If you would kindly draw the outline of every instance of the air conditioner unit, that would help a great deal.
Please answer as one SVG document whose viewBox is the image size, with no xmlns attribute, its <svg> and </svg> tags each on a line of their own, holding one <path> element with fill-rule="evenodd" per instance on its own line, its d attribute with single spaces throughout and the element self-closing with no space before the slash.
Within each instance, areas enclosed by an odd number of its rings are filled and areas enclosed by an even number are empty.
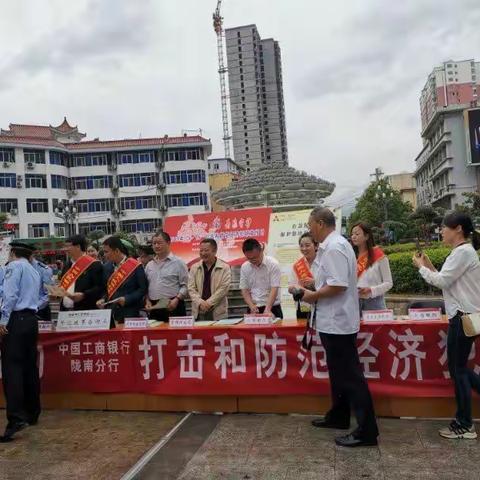
<svg viewBox="0 0 480 480">
<path fill-rule="evenodd" d="M 160 182 L 159 184 L 158 182 L 157 189 L 162 190 L 166 188 L 166 184 L 164 182 Z"/>
<path fill-rule="evenodd" d="M 113 192 L 117 192 L 119 189 L 119 185 L 117 184 L 113 184 L 111 188 L 112 193 Z"/>
<path fill-rule="evenodd" d="M 10 168 L 11 164 L 11 162 L 5 161 L 3 163 L 3 167 L 6 168 Z"/>
<path fill-rule="evenodd" d="M 23 180 L 21 175 L 17 175 L 17 180 L 16 187 L 18 188 L 22 188 L 22 180 Z"/>
<path fill-rule="evenodd" d="M 205 211 L 208 211 L 209 213 L 210 209 L 210 207 L 208 204 L 204 206 Z"/>
<path fill-rule="evenodd" d="M 18 215 L 18 210 L 16 209 L 11 209 L 9 213 L 10 213 L 10 215 L 14 216 Z"/>
<path fill-rule="evenodd" d="M 107 168 L 109 172 L 110 171 L 116 171 L 117 169 L 117 164 L 109 164 Z"/>
<path fill-rule="evenodd" d="M 27 162 L 26 164 L 26 168 L 29 170 L 33 170 L 35 168 L 35 164 L 32 162 Z"/>
<path fill-rule="evenodd" d="M 119 209 L 115 208 L 114 207 L 111 211 L 112 215 L 116 217 L 118 217 L 121 213 L 121 211 Z"/>
<path fill-rule="evenodd" d="M 67 189 L 67 196 L 70 197 L 77 195 L 78 192 L 75 190 L 71 189 Z"/>
<path fill-rule="evenodd" d="M 157 168 L 159 169 L 163 169 L 165 164 L 166 163 L 162 160 L 158 160 L 156 163 Z"/>
<path fill-rule="evenodd" d="M 163 213 L 167 212 L 168 208 L 167 206 L 163 205 L 158 209 Z"/>
</svg>

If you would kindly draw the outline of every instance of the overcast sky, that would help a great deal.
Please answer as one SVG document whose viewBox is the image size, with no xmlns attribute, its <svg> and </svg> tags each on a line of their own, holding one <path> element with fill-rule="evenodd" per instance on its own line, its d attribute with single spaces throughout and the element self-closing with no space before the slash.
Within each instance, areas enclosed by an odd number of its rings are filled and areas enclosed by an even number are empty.
<svg viewBox="0 0 480 480">
<path fill-rule="evenodd" d="M 279 41 L 282 50 L 287 129 L 290 164 L 337 183 L 340 192 L 357 188 L 365 184 L 376 166 L 381 166 L 387 174 L 413 170 L 415 156 L 421 148 L 418 97 L 428 75 L 434 66 L 448 59 L 480 58 L 480 0 L 338 0 L 331 2 L 320 0 L 224 0 L 225 28 L 255 23 L 263 38 L 272 37 Z M 9 123 L 60 124 L 64 115 L 92 138 L 131 138 L 180 134 L 182 129 L 202 129 L 204 136 L 212 139 L 215 157 L 223 154 L 216 43 L 211 21 L 217 0 L 16 0 L 2 3 L 0 22 L 0 126 L 6 128 Z"/>
</svg>

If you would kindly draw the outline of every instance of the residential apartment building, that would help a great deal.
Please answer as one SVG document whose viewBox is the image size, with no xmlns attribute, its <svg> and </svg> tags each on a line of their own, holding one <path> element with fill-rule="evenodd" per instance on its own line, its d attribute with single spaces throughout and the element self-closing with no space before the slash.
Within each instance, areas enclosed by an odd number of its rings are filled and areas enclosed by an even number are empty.
<svg viewBox="0 0 480 480">
<path fill-rule="evenodd" d="M 162 221 L 166 216 L 210 211 L 210 199 L 207 158 L 211 153 L 211 142 L 200 136 L 189 136 L 101 141 L 97 139 L 90 141 L 66 120 L 58 127 L 10 124 L 9 129 L 0 131 L 0 211 L 8 214 L 8 226 L 20 237 L 38 238 L 52 236 L 64 236 L 66 232 L 64 209 L 66 205 L 75 213 L 72 223 L 75 231 L 85 234 L 99 229 L 108 234 L 118 230 L 138 234 L 150 233 L 162 225 Z"/>
<path fill-rule="evenodd" d="M 416 180 L 417 200 L 419 205 L 431 205 L 450 209 L 464 202 L 463 193 L 478 190 L 480 183 L 480 166 L 471 162 L 468 154 L 467 141 L 467 133 L 465 125 L 465 111 L 476 107 L 480 85 L 480 63 L 473 60 L 457 61 L 451 60 L 435 68 L 428 78 L 426 84 L 421 93 L 420 102 L 423 147 L 415 160 L 416 166 L 414 175 Z"/>
<path fill-rule="evenodd" d="M 401 173 L 397 174 L 388 175 L 386 178 L 392 189 L 400 193 L 401 197 L 404 202 L 409 202 L 412 206 L 415 210 L 417 206 L 416 189 L 416 184 L 414 176 L 412 173 Z"/>
<path fill-rule="evenodd" d="M 243 172 L 244 169 L 231 159 L 229 158 L 215 158 L 208 160 L 209 182 L 211 194 L 228 187 L 233 181 L 238 179 Z M 222 211 L 226 209 L 212 199 L 212 211 Z"/>
<path fill-rule="evenodd" d="M 229 85 L 233 144 L 235 161 L 247 171 L 261 167 L 265 164 L 276 162 L 288 163 L 288 157 L 281 59 L 281 54 L 278 42 L 272 39 L 261 39 L 255 24 L 225 29 Z"/>
</svg>

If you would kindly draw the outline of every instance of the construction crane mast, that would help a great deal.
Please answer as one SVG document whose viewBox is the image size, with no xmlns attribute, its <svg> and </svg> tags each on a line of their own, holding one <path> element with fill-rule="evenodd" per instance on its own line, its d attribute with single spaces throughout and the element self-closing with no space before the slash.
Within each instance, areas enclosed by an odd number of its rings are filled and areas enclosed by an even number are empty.
<svg viewBox="0 0 480 480">
<path fill-rule="evenodd" d="M 224 41 L 223 18 L 221 15 L 221 10 L 222 0 L 217 0 L 217 6 L 215 11 L 213 14 L 213 25 L 217 38 L 218 63 L 219 67 L 218 71 L 220 80 L 222 115 L 223 132 L 224 152 L 225 158 L 231 158 L 230 147 L 230 142 L 231 138 L 229 126 L 228 106 L 227 85 L 227 68 L 225 64 L 224 49 Z"/>
</svg>

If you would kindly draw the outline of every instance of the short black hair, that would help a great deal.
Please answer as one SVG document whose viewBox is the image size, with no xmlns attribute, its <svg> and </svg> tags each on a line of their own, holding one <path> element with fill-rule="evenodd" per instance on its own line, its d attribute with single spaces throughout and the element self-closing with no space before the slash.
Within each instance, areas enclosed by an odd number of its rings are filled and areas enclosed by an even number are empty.
<svg viewBox="0 0 480 480">
<path fill-rule="evenodd" d="M 155 255 L 153 248 L 151 245 L 147 244 L 148 245 L 139 245 L 137 248 L 139 254 L 151 255 Z"/>
<path fill-rule="evenodd" d="M 332 211 L 327 208 L 323 207 L 315 207 L 312 211 L 310 215 L 316 223 L 323 222 L 327 226 L 331 227 L 335 227 L 336 223 L 335 216 Z"/>
<path fill-rule="evenodd" d="M 302 234 L 299 239 L 299 245 L 304 238 L 309 238 L 315 246 L 318 246 L 318 242 L 313 238 L 313 236 L 311 232 L 306 232 Z"/>
<path fill-rule="evenodd" d="M 29 259 L 32 255 L 32 251 L 18 246 L 17 247 L 13 246 L 12 246 L 10 250 L 15 256 L 17 258 L 22 258 Z"/>
<path fill-rule="evenodd" d="M 171 239 L 170 235 L 166 232 L 162 230 L 158 230 L 153 236 L 152 239 L 158 237 L 162 237 L 164 241 L 168 243 L 169 244 L 171 243 Z"/>
<path fill-rule="evenodd" d="M 77 234 L 71 236 L 65 240 L 65 243 L 69 243 L 73 245 L 74 246 L 79 246 L 82 251 L 85 252 L 87 248 L 87 244 L 88 244 L 86 237 L 83 235 Z"/>
<path fill-rule="evenodd" d="M 243 253 L 248 252 L 250 252 L 254 250 L 262 250 L 262 247 L 258 240 L 254 238 L 249 238 L 244 241 L 242 245 L 242 249 Z"/>
<path fill-rule="evenodd" d="M 110 237 L 109 237 L 103 241 L 103 245 L 108 247 L 113 250 L 118 250 L 125 254 L 126 255 L 128 255 L 128 250 L 126 246 L 125 246 L 120 238 L 116 236 L 112 236 Z"/>
<path fill-rule="evenodd" d="M 200 244 L 208 244 L 212 246 L 215 251 L 217 251 L 218 247 L 216 240 L 212 238 L 205 238 L 201 240 Z"/>
</svg>

